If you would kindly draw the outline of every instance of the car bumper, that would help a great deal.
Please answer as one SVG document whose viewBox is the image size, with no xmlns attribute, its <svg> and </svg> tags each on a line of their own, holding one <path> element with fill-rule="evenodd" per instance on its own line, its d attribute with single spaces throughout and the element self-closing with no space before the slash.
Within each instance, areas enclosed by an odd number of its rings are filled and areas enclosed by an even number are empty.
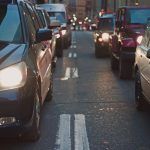
<svg viewBox="0 0 150 150">
<path fill-rule="evenodd" d="M 124 50 L 121 54 L 122 59 L 126 61 L 128 61 L 134 63 L 135 59 L 135 52 L 126 52 Z"/>
<path fill-rule="evenodd" d="M 35 97 L 35 91 L 32 90 L 37 88 L 36 87 L 35 81 L 31 80 L 28 80 L 25 86 L 21 88 L 17 89 L 14 89 L 0 92 L 0 137 L 13 137 L 20 134 L 25 131 L 29 129 L 32 123 L 33 110 Z"/>
</svg>

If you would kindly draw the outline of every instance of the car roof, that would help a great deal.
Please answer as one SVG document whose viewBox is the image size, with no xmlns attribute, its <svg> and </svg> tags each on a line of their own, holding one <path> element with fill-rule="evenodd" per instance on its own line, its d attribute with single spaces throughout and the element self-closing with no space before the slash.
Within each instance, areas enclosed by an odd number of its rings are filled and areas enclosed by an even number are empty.
<svg viewBox="0 0 150 150">
<path fill-rule="evenodd" d="M 100 17 L 98 18 L 114 18 L 116 16 L 113 14 L 105 14 Z"/>
<path fill-rule="evenodd" d="M 36 3 L 36 0 L 0 0 L 0 4 L 7 4 L 5 5 L 10 4 L 16 4 L 20 2 L 25 2 Z"/>
<path fill-rule="evenodd" d="M 119 8 L 132 9 L 150 9 L 150 7 L 148 6 L 123 6 Z"/>
<path fill-rule="evenodd" d="M 57 12 L 55 11 L 59 12 L 63 12 L 67 10 L 65 10 L 65 5 L 63 4 L 39 4 L 39 6 L 43 7 L 45 9 L 50 12 Z"/>
</svg>

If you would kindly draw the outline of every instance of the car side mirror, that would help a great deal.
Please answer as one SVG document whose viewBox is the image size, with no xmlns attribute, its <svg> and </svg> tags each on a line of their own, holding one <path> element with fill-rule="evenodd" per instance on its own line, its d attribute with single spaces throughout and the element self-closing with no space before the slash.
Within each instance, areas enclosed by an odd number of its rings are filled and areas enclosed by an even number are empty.
<svg viewBox="0 0 150 150">
<path fill-rule="evenodd" d="M 52 31 L 49 29 L 39 29 L 36 34 L 36 42 L 38 43 L 42 41 L 45 41 L 53 39 L 52 38 Z"/>
<path fill-rule="evenodd" d="M 146 57 L 150 59 L 150 48 L 147 52 Z"/>
</svg>

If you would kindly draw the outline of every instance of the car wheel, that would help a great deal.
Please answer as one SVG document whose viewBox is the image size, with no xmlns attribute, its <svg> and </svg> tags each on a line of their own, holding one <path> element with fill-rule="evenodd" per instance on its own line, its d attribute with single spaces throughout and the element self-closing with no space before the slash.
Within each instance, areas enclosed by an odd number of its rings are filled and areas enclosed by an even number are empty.
<svg viewBox="0 0 150 150">
<path fill-rule="evenodd" d="M 135 99 L 136 109 L 139 111 L 143 111 L 144 109 L 144 101 L 145 103 L 144 97 L 142 93 L 142 89 L 141 85 L 140 74 L 138 70 L 135 75 Z"/>
<path fill-rule="evenodd" d="M 23 140 L 30 141 L 37 141 L 40 137 L 40 113 L 41 109 L 40 105 L 41 106 L 38 94 L 36 92 L 35 100 L 35 104 L 33 112 L 33 121 L 31 127 L 23 136 Z"/>
<path fill-rule="evenodd" d="M 49 90 L 46 97 L 45 101 L 49 102 L 50 101 L 52 100 L 53 94 L 53 76 L 51 74 L 51 78 L 50 81 L 51 79 Z"/>
<path fill-rule="evenodd" d="M 113 70 L 117 70 L 118 68 L 118 62 L 116 58 L 111 54 L 111 69 Z"/>
<path fill-rule="evenodd" d="M 132 63 L 126 61 L 121 58 L 123 57 L 120 57 L 119 62 L 119 75 L 120 79 L 128 79 L 132 77 Z"/>
</svg>

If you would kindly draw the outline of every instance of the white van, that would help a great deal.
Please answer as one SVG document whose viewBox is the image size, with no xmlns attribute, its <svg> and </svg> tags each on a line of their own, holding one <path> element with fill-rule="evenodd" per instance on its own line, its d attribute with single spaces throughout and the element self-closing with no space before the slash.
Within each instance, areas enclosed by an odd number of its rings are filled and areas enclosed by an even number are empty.
<svg viewBox="0 0 150 150">
<path fill-rule="evenodd" d="M 64 4 L 60 4 L 56 3 L 58 4 L 40 4 L 41 7 L 45 9 L 48 13 L 50 17 L 56 17 L 58 21 L 59 20 L 60 21 L 62 30 L 62 35 L 64 48 L 66 48 L 70 46 L 71 44 L 71 26 L 69 22 L 68 21 L 68 16 L 66 8 Z"/>
</svg>

